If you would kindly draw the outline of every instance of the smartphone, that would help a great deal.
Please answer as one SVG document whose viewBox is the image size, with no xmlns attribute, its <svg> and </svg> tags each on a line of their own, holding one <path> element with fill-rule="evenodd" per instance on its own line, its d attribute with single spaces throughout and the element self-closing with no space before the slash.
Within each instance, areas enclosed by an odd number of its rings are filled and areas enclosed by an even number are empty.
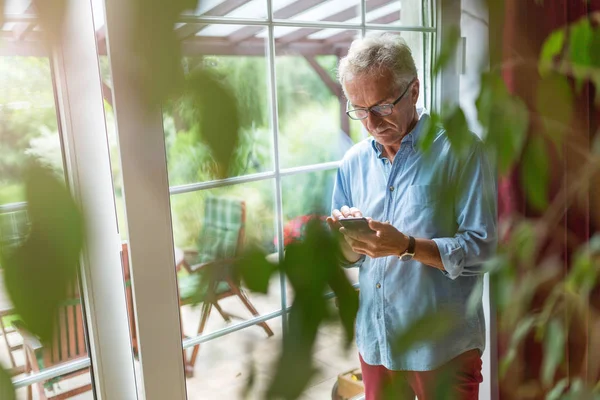
<svg viewBox="0 0 600 400">
<path fill-rule="evenodd" d="M 353 231 L 364 234 L 373 234 L 377 231 L 372 230 L 369 226 L 367 218 L 362 217 L 351 217 L 347 218 L 343 218 L 338 220 L 345 229 Z"/>
</svg>

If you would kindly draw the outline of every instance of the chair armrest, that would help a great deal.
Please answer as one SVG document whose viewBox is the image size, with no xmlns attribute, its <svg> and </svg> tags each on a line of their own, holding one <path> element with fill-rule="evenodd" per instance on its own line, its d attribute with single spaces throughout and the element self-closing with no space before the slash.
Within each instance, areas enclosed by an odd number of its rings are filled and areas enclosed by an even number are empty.
<svg viewBox="0 0 600 400">
<path fill-rule="evenodd" d="M 211 268 L 212 267 L 216 267 L 222 264 L 226 265 L 230 265 L 234 263 L 237 259 L 238 258 L 226 258 L 228 259 L 224 259 L 216 260 L 204 263 L 194 264 L 189 266 L 189 272 L 194 273 Z"/>
<path fill-rule="evenodd" d="M 23 344 L 35 352 L 42 349 L 43 346 L 39 339 L 28 331 L 26 329 L 20 320 L 16 320 L 11 323 L 15 326 L 17 331 L 23 339 Z"/>
<path fill-rule="evenodd" d="M 198 251 L 193 249 L 183 249 L 175 248 L 176 264 L 176 270 L 179 271 L 182 267 L 187 270 L 188 274 L 192 272 L 191 266 L 194 262 L 198 255 Z"/>
</svg>

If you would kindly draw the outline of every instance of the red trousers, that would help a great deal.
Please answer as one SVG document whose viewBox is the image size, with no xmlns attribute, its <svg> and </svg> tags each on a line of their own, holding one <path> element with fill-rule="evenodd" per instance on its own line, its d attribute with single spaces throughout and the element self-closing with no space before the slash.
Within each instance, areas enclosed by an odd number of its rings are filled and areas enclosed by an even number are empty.
<svg viewBox="0 0 600 400">
<path fill-rule="evenodd" d="M 360 359 L 365 389 L 365 400 L 414 400 L 415 396 L 420 400 L 479 400 L 479 384 L 484 380 L 481 373 L 482 363 L 479 350 L 475 349 L 466 352 L 451 360 L 437 369 L 430 371 L 397 371 L 389 370 L 383 366 L 366 364 L 360 355 Z"/>
</svg>

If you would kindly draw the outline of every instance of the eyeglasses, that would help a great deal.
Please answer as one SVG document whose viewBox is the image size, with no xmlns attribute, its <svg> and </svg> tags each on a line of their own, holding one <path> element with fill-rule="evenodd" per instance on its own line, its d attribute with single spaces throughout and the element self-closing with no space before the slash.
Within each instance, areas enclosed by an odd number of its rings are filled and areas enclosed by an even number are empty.
<svg viewBox="0 0 600 400">
<path fill-rule="evenodd" d="M 348 110 L 351 105 L 348 100 L 346 113 L 352 120 L 358 120 L 367 119 L 369 112 L 370 112 L 379 117 L 390 115 L 393 111 L 393 107 L 404 97 L 411 85 L 415 82 L 416 78 L 414 78 L 407 86 L 403 93 L 392 103 L 381 104 L 377 105 L 367 108 L 359 108 Z"/>
</svg>

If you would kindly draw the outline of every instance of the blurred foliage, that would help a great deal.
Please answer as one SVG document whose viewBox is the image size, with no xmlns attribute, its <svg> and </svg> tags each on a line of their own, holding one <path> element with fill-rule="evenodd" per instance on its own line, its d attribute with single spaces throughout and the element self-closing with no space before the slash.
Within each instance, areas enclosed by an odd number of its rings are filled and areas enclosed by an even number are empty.
<svg viewBox="0 0 600 400">
<path fill-rule="evenodd" d="M 58 180 L 53 172 L 33 163 L 25 172 L 25 179 L 27 210 L 31 228 L 24 242 L 13 247 L 3 247 L 0 252 L 0 257 L 6 288 L 16 312 L 31 333 L 38 336 L 45 343 L 49 343 L 52 339 L 59 304 L 71 294 L 79 263 L 79 259 L 84 240 L 83 217 L 64 184 Z"/>
<path fill-rule="evenodd" d="M 197 0 L 135 0 L 129 47 L 139 62 L 132 77 L 147 108 L 165 105 L 165 134 L 169 152 L 169 177 L 176 185 L 272 169 L 272 137 L 269 117 L 265 59 L 214 57 L 183 60 L 173 27 L 183 10 L 196 8 Z M 62 182 L 55 177 L 60 162 L 48 160 L 44 136 L 52 137 L 57 130 L 49 68 L 46 60 L 3 57 L 0 63 L 1 103 L 12 106 L 0 108 L 0 129 L 2 152 L 0 167 L 3 185 L 9 183 L 0 195 L 12 199 L 19 196 L 19 182 L 23 182 L 32 229 L 24 244 L 1 252 L 2 262 L 8 292 L 16 309 L 30 331 L 48 342 L 51 338 L 56 309 L 73 284 L 84 238 L 84 225 L 81 213 Z M 564 351 L 570 324 L 586 304 L 600 274 L 600 238 L 580 245 L 568 275 L 561 280 L 563 260 L 545 256 L 543 243 L 556 228 L 543 218 L 507 221 L 501 232 L 511 232 L 510 239 L 499 246 L 498 255 L 486 263 L 491 277 L 491 291 L 501 316 L 499 330 L 511 333 L 509 348 L 500 368 L 501 377 L 513 368 L 526 338 L 531 335 L 543 348 L 541 386 L 548 391 L 547 399 L 587 399 L 598 395 L 599 385 L 578 380 L 557 379 L 565 365 Z M 536 110 L 530 112 L 520 97 L 510 94 L 499 71 L 483 72 L 476 105 L 477 117 L 483 129 L 482 139 L 503 177 L 520 165 L 522 186 L 530 206 L 542 212 L 554 209 L 549 194 L 550 167 L 549 151 L 561 149 L 572 129 L 575 94 L 568 80 L 574 78 L 576 91 L 588 80 L 600 88 L 600 18 L 597 14 L 551 33 L 543 46 L 537 67 L 543 78 L 535 95 Z M 289 316 L 289 330 L 266 397 L 292 399 L 298 398 L 315 372 L 312 353 L 320 324 L 334 317 L 323 294 L 330 288 L 339 298 L 338 317 L 344 329 L 346 346 L 354 339 L 354 319 L 358 306 L 358 295 L 338 265 L 337 238 L 316 218 L 308 227 L 304 238 L 287 246 L 284 259 L 276 266 L 265 261 L 265 249 L 274 249 L 261 237 L 236 264 L 235 271 L 250 290 L 266 293 L 270 277 L 277 271 L 286 275 L 296 294 Z M 284 165 L 334 160 L 330 137 L 323 139 L 323 131 L 334 136 L 340 132 L 337 101 L 301 58 L 284 56 L 276 58 L 279 118 Z M 466 155 L 472 138 L 464 111 L 460 107 L 445 105 L 443 113 L 432 113 L 431 123 L 419 145 L 428 151 L 439 126 L 447 131 L 452 149 L 460 156 Z M 426 316 L 396 340 L 400 349 L 407 349 L 424 339 L 442 336 L 452 329 L 451 314 Z M 290 210 L 290 218 L 320 209 L 324 185 L 285 182 L 283 187 L 301 208 Z M 35 2 L 49 41 L 58 40 L 66 0 L 41 1 Z M 234 189 L 260 210 L 256 226 L 273 225 L 274 217 L 265 213 L 274 208 L 256 191 Z M 444 41 L 433 70 L 438 74 L 450 62 L 460 36 L 454 30 Z M 537 289 L 550 285 L 552 290 L 540 309 L 530 310 Z M 193 209 L 182 218 L 198 224 L 203 198 L 195 198 Z M 46 168 L 36 165 L 24 172 L 22 167 L 26 152 L 45 162 Z M 335 56 L 320 57 L 318 61 L 330 74 L 335 66 Z M 10 380 L 0 368 L 0 391 L 3 395 Z M 184 227 L 185 242 L 198 231 L 198 225 Z M 591 167 L 598 167 L 598 150 L 586 160 Z M 481 296 L 482 287 L 476 287 L 469 302 Z M 188 209 L 190 202 L 175 202 L 175 208 Z M 527 136 L 528 129 L 534 127 L 536 135 Z M 295 150 L 299 147 L 308 149 L 305 154 Z M 600 89 L 595 92 L 600 103 Z"/>
<path fill-rule="evenodd" d="M 345 333 L 345 344 L 348 349 L 354 337 L 354 322 L 358 307 L 358 295 L 338 265 L 341 255 L 338 245 L 339 239 L 317 215 L 307 223 L 305 237 L 288 245 L 284 258 L 276 267 L 265 260 L 265 254 L 255 250 L 247 253 L 237 264 L 237 271 L 248 288 L 262 292 L 266 291 L 270 277 L 276 270 L 286 275 L 295 293 L 295 297 L 288 318 L 289 327 L 283 342 L 283 349 L 274 371 L 274 376 L 266 393 L 266 399 L 296 399 L 301 395 L 316 370 L 312 362 L 312 355 L 319 328 L 326 321 L 332 318 L 325 295 L 328 288 L 334 292 L 339 300 L 339 318 Z"/>
</svg>

